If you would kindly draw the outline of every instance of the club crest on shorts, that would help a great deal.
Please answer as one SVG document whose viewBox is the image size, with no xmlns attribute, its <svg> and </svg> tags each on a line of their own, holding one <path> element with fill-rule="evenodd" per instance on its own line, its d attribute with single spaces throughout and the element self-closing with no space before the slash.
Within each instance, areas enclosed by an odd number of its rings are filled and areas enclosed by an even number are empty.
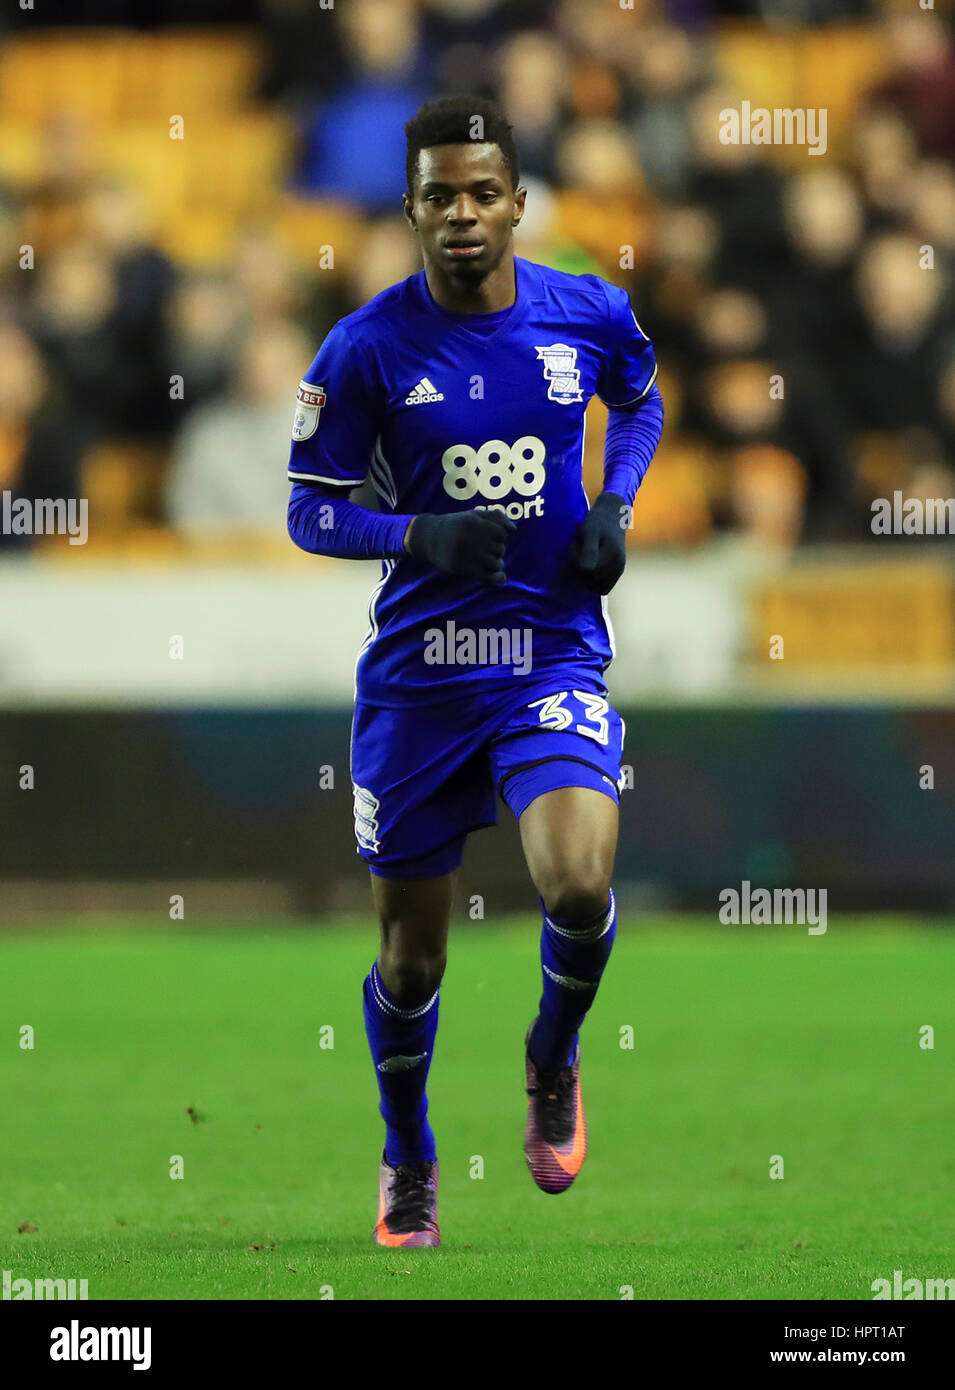
<svg viewBox="0 0 955 1390">
<path fill-rule="evenodd" d="M 317 427 L 320 411 L 326 400 L 326 394 L 323 386 L 315 386 L 302 379 L 298 388 L 292 434 L 293 441 L 300 442 L 308 439 L 314 434 Z"/>
<path fill-rule="evenodd" d="M 378 813 L 381 803 L 369 790 L 353 783 L 353 791 L 354 817 L 356 837 L 360 846 L 373 852 L 377 853 L 379 849 L 379 836 Z"/>
<path fill-rule="evenodd" d="M 576 366 L 577 350 L 563 343 L 557 343 L 547 346 L 535 346 L 538 359 L 544 362 L 543 375 L 548 384 L 548 399 L 561 404 L 569 404 L 582 401 L 580 382 L 580 373 Z"/>
</svg>

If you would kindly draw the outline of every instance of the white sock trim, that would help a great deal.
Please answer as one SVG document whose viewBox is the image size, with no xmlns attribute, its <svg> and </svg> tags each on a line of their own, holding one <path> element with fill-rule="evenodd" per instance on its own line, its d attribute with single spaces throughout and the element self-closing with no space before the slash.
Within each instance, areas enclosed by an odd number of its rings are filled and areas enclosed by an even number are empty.
<svg viewBox="0 0 955 1390">
<path fill-rule="evenodd" d="M 611 928 L 615 915 L 615 898 L 611 889 L 608 909 L 598 920 L 595 924 L 579 929 L 569 929 L 556 923 L 545 913 L 544 919 L 547 926 L 560 936 L 577 941 L 597 941 Z"/>
<path fill-rule="evenodd" d="M 376 1001 L 382 1010 L 396 1017 L 408 1020 L 413 1020 L 423 1017 L 434 1004 L 438 997 L 437 990 L 426 1003 L 413 1009 L 402 1009 L 392 1002 L 384 993 L 384 987 L 379 976 L 376 962 L 372 966 L 371 976 L 372 986 Z"/>
</svg>

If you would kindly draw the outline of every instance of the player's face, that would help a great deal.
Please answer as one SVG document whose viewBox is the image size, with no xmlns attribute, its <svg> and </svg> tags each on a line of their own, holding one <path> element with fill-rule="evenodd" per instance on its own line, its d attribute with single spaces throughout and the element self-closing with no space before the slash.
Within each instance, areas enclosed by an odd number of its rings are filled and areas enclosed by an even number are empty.
<svg viewBox="0 0 955 1390">
<path fill-rule="evenodd" d="M 497 144 L 485 143 L 442 145 L 420 150 L 413 200 L 404 195 L 404 210 L 420 238 L 424 262 L 441 274 L 462 282 L 475 283 L 497 268 L 511 244 L 511 234 L 524 212 L 525 189 L 512 190 L 510 174 Z"/>
</svg>

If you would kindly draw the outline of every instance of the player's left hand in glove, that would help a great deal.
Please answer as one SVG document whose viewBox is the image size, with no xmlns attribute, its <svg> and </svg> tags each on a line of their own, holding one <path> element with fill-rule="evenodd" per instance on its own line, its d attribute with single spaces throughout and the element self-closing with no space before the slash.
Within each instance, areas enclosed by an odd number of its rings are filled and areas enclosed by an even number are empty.
<svg viewBox="0 0 955 1390">
<path fill-rule="evenodd" d="M 570 557 L 582 583 L 593 592 L 604 596 L 610 592 L 624 571 L 626 556 L 626 526 L 630 511 L 624 499 L 615 493 L 604 491 L 595 500 L 590 510 L 579 526 L 571 546 Z"/>
</svg>

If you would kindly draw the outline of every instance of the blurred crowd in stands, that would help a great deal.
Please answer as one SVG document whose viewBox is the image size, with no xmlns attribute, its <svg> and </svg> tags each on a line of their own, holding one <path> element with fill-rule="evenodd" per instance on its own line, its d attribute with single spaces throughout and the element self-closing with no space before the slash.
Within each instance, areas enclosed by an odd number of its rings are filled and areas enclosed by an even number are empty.
<svg viewBox="0 0 955 1390">
<path fill-rule="evenodd" d="M 955 38 L 948 13 L 866 0 L 761 0 L 716 6 L 703 0 L 612 0 L 347 0 L 268 0 L 246 5 L 198 2 L 152 8 L 180 21 L 245 21 L 260 61 L 245 106 L 268 113 L 289 138 L 271 189 L 251 189 L 220 254 L 180 254 L 177 241 L 157 231 L 148 188 L 104 159 L 84 112 L 57 103 L 43 118 L 35 169 L 5 166 L 0 133 L 0 488 L 21 496 L 89 496 L 92 536 L 196 535 L 284 527 L 285 471 L 295 389 L 332 322 L 421 265 L 399 205 L 404 186 L 404 123 L 424 100 L 461 91 L 498 97 L 516 130 L 528 200 L 516 252 L 574 272 L 592 271 L 629 288 L 637 317 L 656 344 L 667 416 L 663 444 L 638 498 L 635 545 L 694 545 L 711 536 L 759 536 L 778 545 L 866 538 L 874 496 L 955 496 Z M 773 90 L 766 54 L 780 54 L 778 105 L 831 105 L 827 153 L 721 142 L 721 112 Z M 45 32 L 21 20 L 0 45 L 0 80 L 8 52 Z M 289 209 L 313 209 L 310 238 L 284 236 Z M 589 435 L 588 484 L 599 486 L 600 422 Z M 0 533 L 0 547 L 30 544 Z"/>
</svg>

